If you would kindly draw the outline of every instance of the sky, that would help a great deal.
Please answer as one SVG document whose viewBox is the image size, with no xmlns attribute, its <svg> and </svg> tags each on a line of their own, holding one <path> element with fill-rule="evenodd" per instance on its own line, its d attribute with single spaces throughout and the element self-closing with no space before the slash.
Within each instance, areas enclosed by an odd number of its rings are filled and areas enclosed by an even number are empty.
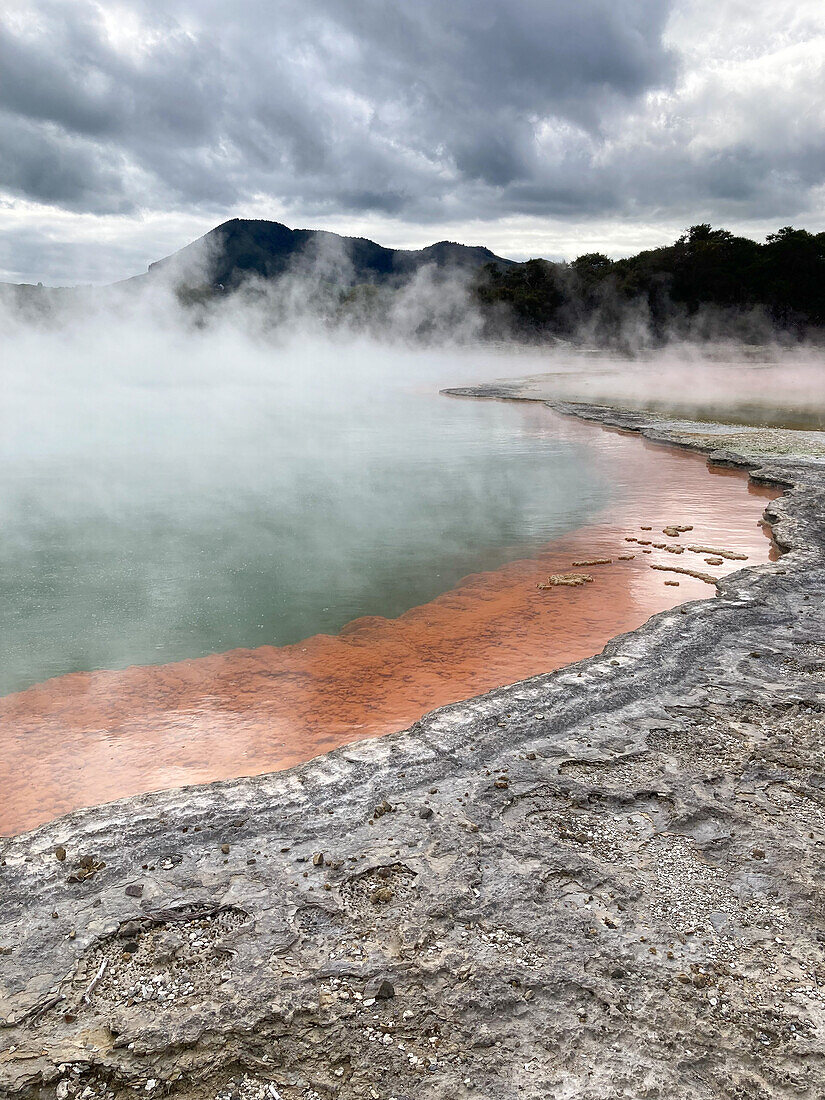
<svg viewBox="0 0 825 1100">
<path fill-rule="evenodd" d="M 485 245 L 510 258 L 568 258 L 596 249 L 616 257 L 670 242 L 689 225 L 706 220 L 758 238 L 786 224 L 825 230 L 825 5 L 819 0 L 407 0 L 4 0 L 0 17 L 0 280 L 64 284 L 109 282 L 132 275 L 231 217 L 258 217 L 367 237 L 393 247 L 419 247 L 442 238 Z"/>
</svg>

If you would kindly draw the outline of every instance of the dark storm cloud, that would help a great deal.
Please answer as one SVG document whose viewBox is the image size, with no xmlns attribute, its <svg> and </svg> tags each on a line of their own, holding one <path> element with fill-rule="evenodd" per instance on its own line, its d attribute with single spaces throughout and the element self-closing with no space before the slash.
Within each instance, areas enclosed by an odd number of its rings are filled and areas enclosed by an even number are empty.
<svg viewBox="0 0 825 1100">
<path fill-rule="evenodd" d="M 71 209 L 87 209 L 91 207 L 107 213 L 129 212 L 132 204 L 124 194 L 121 172 L 115 153 L 102 155 L 65 132 L 46 132 L 31 125 L 28 120 L 0 113 L 0 188 L 44 203 L 62 205 Z"/>
<path fill-rule="evenodd" d="M 816 194 L 825 179 L 825 128 L 821 108 L 823 65 L 822 13 L 817 0 L 797 0 L 789 11 L 755 8 L 748 27 L 730 0 L 335 0 L 5 0 L 0 18 L 0 193 L 83 214 L 186 212 L 210 220 L 273 202 L 305 221 L 370 214 L 410 225 L 453 224 L 511 216 L 575 219 L 632 217 L 647 221 L 777 217 L 784 223 L 800 210 L 817 209 Z"/>
<path fill-rule="evenodd" d="M 0 137 L 5 167 L 0 183 L 15 194 L 97 213 L 123 209 L 130 203 L 152 208 L 180 204 L 226 205 L 260 193 L 310 206 L 400 212 L 408 208 L 431 218 L 461 206 L 463 185 L 477 180 L 488 188 L 487 202 L 496 205 L 504 189 L 542 177 L 543 168 L 536 128 L 549 120 L 596 137 L 618 105 L 671 78 L 675 66 L 660 37 L 670 4 L 664 0 L 578 0 L 560 4 L 539 0 L 417 0 L 413 5 L 377 0 L 221 4 L 204 2 L 158 4 L 133 0 L 104 9 L 88 0 L 16 4 L 0 31 Z"/>
</svg>

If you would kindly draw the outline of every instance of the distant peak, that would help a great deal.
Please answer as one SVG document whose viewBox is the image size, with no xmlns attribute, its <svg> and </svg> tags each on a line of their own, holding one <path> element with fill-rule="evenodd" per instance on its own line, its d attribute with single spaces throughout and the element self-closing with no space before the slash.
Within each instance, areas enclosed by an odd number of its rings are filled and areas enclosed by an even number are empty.
<svg viewBox="0 0 825 1100">
<path fill-rule="evenodd" d="M 240 218 L 235 217 L 220 224 L 208 232 L 212 233 L 232 228 L 237 228 L 247 226 L 258 226 L 284 230 L 291 232 L 295 232 L 291 228 L 282 223 L 273 220 Z"/>
</svg>

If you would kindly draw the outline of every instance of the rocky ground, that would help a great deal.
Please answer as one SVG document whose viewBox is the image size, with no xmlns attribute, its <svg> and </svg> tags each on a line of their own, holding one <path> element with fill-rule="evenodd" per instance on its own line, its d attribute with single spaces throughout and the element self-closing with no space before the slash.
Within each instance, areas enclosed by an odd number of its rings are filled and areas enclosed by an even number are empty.
<svg viewBox="0 0 825 1100">
<path fill-rule="evenodd" d="M 17 1100 L 93 1100 L 172 1096 L 179 1100 L 351 1100 L 701 1098 L 825 1098 L 825 467 L 815 447 L 799 458 L 784 440 L 765 446 L 740 440 L 714 456 L 788 489 L 769 509 L 777 541 L 788 552 L 776 563 L 739 571 L 720 583 L 718 596 L 664 613 L 586 662 L 433 713 L 403 733 L 342 749 L 288 772 L 157 794 L 78 812 L 0 846 L 0 1095 Z M 564 410 L 710 451 L 720 442 L 712 427 L 667 423 L 648 416 L 581 406 Z M 515 396 L 488 386 L 479 395 Z"/>
</svg>

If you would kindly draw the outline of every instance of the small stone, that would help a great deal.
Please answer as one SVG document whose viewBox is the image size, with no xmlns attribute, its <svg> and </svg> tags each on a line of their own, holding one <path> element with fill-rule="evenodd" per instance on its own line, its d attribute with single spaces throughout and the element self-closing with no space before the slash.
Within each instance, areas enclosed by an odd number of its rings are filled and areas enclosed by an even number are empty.
<svg viewBox="0 0 825 1100">
<path fill-rule="evenodd" d="M 510 783 L 505 779 L 500 778 L 495 780 L 494 785 L 495 789 L 508 789 Z"/>
<path fill-rule="evenodd" d="M 57 860 L 61 862 L 65 860 L 67 855 L 65 847 L 61 846 L 58 846 L 55 851 L 55 856 Z"/>
<path fill-rule="evenodd" d="M 420 810 L 419 815 L 421 819 L 428 820 L 433 817 L 433 810 L 429 806 L 425 806 Z"/>
<path fill-rule="evenodd" d="M 229 844 L 225 843 L 221 845 L 221 853 L 225 855 L 229 854 L 230 848 Z"/>
<path fill-rule="evenodd" d="M 312 862 L 313 866 L 318 867 L 323 866 L 324 862 L 324 857 L 323 853 L 315 853 L 312 858 Z"/>
<path fill-rule="evenodd" d="M 759 860 L 764 859 L 766 854 L 764 849 L 758 847 L 754 847 L 751 853 L 752 857 Z"/>
<path fill-rule="evenodd" d="M 142 897 L 144 888 L 142 884 L 130 884 L 125 889 L 125 894 L 131 897 L 138 898 Z"/>
<path fill-rule="evenodd" d="M 394 896 L 394 891 L 389 886 L 381 886 L 375 888 L 372 892 L 370 898 L 373 905 L 385 904 L 392 900 Z"/>
</svg>

